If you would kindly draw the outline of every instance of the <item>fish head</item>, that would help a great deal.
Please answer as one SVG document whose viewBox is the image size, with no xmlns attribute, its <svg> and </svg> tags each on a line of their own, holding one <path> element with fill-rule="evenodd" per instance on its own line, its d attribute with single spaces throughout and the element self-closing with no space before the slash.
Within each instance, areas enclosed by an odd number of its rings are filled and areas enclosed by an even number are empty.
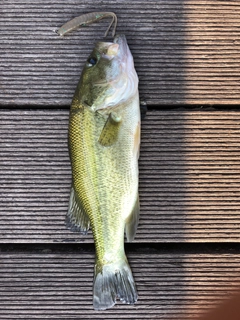
<svg viewBox="0 0 240 320">
<path fill-rule="evenodd" d="M 134 67 L 133 58 L 124 35 L 117 35 L 112 42 L 98 42 L 86 62 L 80 80 L 79 95 L 79 99 L 83 105 L 90 107 L 94 111 L 114 106 L 123 103 L 135 95 L 138 91 L 138 77 Z"/>
</svg>

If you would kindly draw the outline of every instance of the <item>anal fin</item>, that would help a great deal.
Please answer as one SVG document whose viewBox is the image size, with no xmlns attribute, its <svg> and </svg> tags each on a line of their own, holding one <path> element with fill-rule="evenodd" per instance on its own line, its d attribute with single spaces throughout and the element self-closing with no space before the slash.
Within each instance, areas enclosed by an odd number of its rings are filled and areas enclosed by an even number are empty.
<svg viewBox="0 0 240 320">
<path fill-rule="evenodd" d="M 139 199 L 139 195 L 138 195 L 134 206 L 132 212 L 126 221 L 125 230 L 125 231 L 128 243 L 129 242 L 133 241 L 137 230 L 139 220 L 140 206 Z"/>
<path fill-rule="evenodd" d="M 87 215 L 82 206 L 81 202 L 74 189 L 72 185 L 71 189 L 68 212 L 66 216 L 66 223 L 67 227 L 73 231 L 78 231 L 83 233 L 86 234 L 89 229 L 90 225 L 90 221 Z"/>
<path fill-rule="evenodd" d="M 98 141 L 99 141 L 100 144 L 104 146 L 110 146 L 114 144 L 117 140 L 120 127 L 121 123 L 121 117 L 117 116 L 115 112 L 111 112 L 109 115 L 107 120 L 103 128 Z"/>
</svg>

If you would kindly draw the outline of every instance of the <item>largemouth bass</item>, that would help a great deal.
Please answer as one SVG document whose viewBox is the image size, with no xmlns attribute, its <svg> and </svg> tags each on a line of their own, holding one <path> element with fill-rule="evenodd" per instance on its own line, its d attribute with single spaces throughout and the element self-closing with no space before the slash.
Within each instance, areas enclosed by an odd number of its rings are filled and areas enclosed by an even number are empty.
<svg viewBox="0 0 240 320">
<path fill-rule="evenodd" d="M 138 77 L 135 70 L 133 59 L 124 35 L 117 35 L 112 42 L 100 42 L 96 44 L 85 65 L 71 105 L 69 125 L 69 148 L 72 170 L 72 183 L 67 222 L 70 227 L 86 233 L 91 225 L 96 249 L 95 271 L 93 293 L 93 305 L 95 309 L 102 310 L 112 307 L 118 297 L 123 303 L 134 304 L 137 300 L 137 292 L 131 270 L 124 251 L 124 230 L 128 241 L 132 241 L 135 235 L 139 218 L 138 175 L 138 163 L 140 139 L 140 115 L 138 85 Z"/>
</svg>

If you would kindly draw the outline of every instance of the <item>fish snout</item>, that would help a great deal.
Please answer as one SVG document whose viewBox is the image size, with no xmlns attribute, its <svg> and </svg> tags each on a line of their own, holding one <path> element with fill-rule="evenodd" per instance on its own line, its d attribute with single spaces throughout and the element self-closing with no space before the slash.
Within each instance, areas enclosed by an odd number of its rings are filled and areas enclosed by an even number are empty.
<svg viewBox="0 0 240 320">
<path fill-rule="evenodd" d="M 114 38 L 113 42 L 119 45 L 119 53 L 122 58 L 126 56 L 127 54 L 128 56 L 129 50 L 127 42 L 125 35 L 121 34 L 120 35 L 116 35 Z"/>
</svg>

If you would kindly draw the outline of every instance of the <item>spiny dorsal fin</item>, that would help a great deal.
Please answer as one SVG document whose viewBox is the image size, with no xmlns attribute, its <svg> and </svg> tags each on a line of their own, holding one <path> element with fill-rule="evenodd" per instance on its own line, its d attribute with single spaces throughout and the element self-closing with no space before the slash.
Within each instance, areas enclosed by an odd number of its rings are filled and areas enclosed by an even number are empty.
<svg viewBox="0 0 240 320">
<path fill-rule="evenodd" d="M 115 112 L 111 112 L 109 115 L 107 120 L 102 130 L 101 134 L 99 138 L 99 143 L 104 146 L 110 146 L 114 144 L 117 140 L 120 127 L 121 123 L 121 117 L 116 115 L 116 113 Z"/>
<path fill-rule="evenodd" d="M 71 229 L 73 231 L 79 231 L 85 234 L 86 234 L 89 229 L 90 225 L 90 221 L 82 206 L 81 202 L 74 189 L 72 185 L 71 190 L 69 204 L 68 212 L 66 218 L 66 223 L 67 227 Z"/>
<path fill-rule="evenodd" d="M 134 206 L 132 212 L 128 218 L 126 222 L 125 229 L 127 240 L 129 242 L 133 241 L 137 230 L 139 220 L 140 206 L 139 199 L 139 195 L 138 195 Z"/>
</svg>

